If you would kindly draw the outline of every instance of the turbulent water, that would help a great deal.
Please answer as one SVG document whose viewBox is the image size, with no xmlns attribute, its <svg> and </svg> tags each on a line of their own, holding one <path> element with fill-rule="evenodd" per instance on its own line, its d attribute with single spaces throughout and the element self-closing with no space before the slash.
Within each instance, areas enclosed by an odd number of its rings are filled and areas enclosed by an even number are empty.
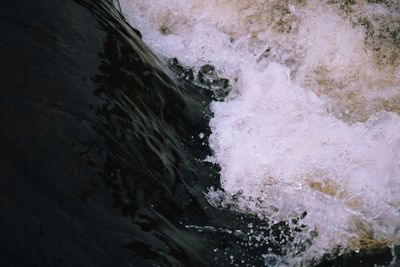
<svg viewBox="0 0 400 267">
<path fill-rule="evenodd" d="M 396 1 L 372 1 L 172 0 L 168 1 L 110 0 L 27 1 L 21 0 L 3 0 L 0 5 L 0 123 L 0 266 L 172 266 L 343 266 L 400 266 L 400 168 L 399 163 L 400 133 L 400 3 Z"/>
<path fill-rule="evenodd" d="M 206 64 L 216 65 L 218 75 L 230 80 L 230 94 L 222 101 L 216 101 L 211 104 L 213 115 L 210 125 L 212 132 L 208 141 L 214 154 L 200 160 L 215 162 L 221 167 L 220 180 L 221 188 L 210 188 L 205 194 L 210 204 L 222 209 L 228 208 L 272 221 L 301 221 L 304 229 L 293 238 L 284 257 L 289 264 L 301 264 L 329 253 L 337 255 L 350 250 L 371 249 L 399 245 L 400 239 L 400 3 L 396 1 L 344 1 L 218 0 L 180 0 L 158 1 L 120 0 L 123 13 L 130 23 L 142 31 L 144 41 L 157 53 L 165 58 L 176 58 L 186 66 L 196 71 Z M 307 243 L 300 253 L 296 244 Z M 266 259 L 271 256 L 266 252 L 262 254 Z M 259 239 L 268 238 L 260 233 Z"/>
</svg>

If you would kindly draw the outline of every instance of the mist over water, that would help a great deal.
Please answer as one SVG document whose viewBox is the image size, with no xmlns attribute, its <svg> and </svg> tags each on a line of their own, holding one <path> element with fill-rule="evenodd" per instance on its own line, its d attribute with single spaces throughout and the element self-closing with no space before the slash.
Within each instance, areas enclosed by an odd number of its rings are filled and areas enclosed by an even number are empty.
<svg viewBox="0 0 400 267">
<path fill-rule="evenodd" d="M 206 195 L 211 204 L 223 208 L 228 207 L 274 221 L 289 220 L 300 217 L 307 230 L 296 238 L 313 241 L 303 253 L 287 250 L 292 263 L 304 262 L 327 253 L 340 253 L 348 250 L 371 249 L 399 244 L 400 238 L 400 19 L 400 4 L 396 1 L 340 1 L 206 0 L 202 1 L 186 0 L 152 1 L 122 0 L 121 4 L 125 17 L 142 32 L 144 41 L 158 54 L 166 58 L 176 57 L 186 66 L 198 69 L 205 64 L 215 65 L 220 76 L 229 78 L 232 88 L 225 100 L 212 103 L 214 116 L 210 123 L 212 134 L 209 141 L 214 154 L 207 159 L 221 166 L 221 190 L 210 188 Z"/>
</svg>

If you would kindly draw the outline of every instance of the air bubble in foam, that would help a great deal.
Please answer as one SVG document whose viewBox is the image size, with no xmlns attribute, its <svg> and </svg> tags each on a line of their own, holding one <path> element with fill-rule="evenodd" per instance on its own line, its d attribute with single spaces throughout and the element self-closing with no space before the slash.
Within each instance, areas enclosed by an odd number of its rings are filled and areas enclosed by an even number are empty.
<svg viewBox="0 0 400 267">
<path fill-rule="evenodd" d="M 301 221 L 319 233 L 303 258 L 312 258 L 339 247 L 358 249 L 362 246 L 372 247 L 399 243 L 400 201 L 400 108 L 399 51 L 397 25 L 400 20 L 399 5 L 392 1 L 385 4 L 374 4 L 367 1 L 354 1 L 248 0 L 206 0 L 202 1 L 186 0 L 153 1 L 121 0 L 123 9 L 129 21 L 143 32 L 145 41 L 158 53 L 166 57 L 177 57 L 184 65 L 198 67 L 210 63 L 232 81 L 233 89 L 224 102 L 212 103 L 214 116 L 210 124 L 212 131 L 209 143 L 215 154 L 208 159 L 221 165 L 221 185 L 224 191 L 209 191 L 208 197 L 215 205 L 232 201 L 237 209 L 267 217 L 274 220 L 287 220 L 307 210 L 307 216 Z"/>
</svg>

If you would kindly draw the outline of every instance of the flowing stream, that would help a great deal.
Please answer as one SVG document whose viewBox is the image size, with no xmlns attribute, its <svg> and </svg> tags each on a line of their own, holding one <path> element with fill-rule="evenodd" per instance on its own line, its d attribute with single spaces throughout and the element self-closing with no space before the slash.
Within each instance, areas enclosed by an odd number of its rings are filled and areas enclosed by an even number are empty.
<svg viewBox="0 0 400 267">
<path fill-rule="evenodd" d="M 327 253 L 340 254 L 349 250 L 372 249 L 399 244 L 400 236 L 400 1 L 278 0 L 178 0 L 158 1 L 120 0 L 123 14 L 131 24 L 142 32 L 144 41 L 162 58 L 176 58 L 186 67 L 198 71 L 206 64 L 215 66 L 218 76 L 229 80 L 229 95 L 210 104 L 213 116 L 210 122 L 211 134 L 208 141 L 213 154 L 200 160 L 213 162 L 220 166 L 220 187 L 211 187 L 204 193 L 210 204 L 220 209 L 230 209 L 276 222 L 301 220 L 304 230 L 289 243 L 309 243 L 301 253 L 292 247 L 285 254 L 288 264 L 304 264 Z M 262 256 L 271 260 L 271 256 L 267 251 Z M 220 90 L 210 85 L 210 90 Z"/>
</svg>

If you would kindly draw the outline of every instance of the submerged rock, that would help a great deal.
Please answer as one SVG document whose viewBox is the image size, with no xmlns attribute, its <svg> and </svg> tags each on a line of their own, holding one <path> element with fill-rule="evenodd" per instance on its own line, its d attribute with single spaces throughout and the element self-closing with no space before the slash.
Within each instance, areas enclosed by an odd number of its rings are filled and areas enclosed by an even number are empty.
<svg viewBox="0 0 400 267">
<path fill-rule="evenodd" d="M 193 68 L 189 68 L 182 65 L 177 58 L 170 58 L 167 62 L 170 69 L 176 74 L 176 78 L 181 81 L 185 81 L 191 83 L 192 85 L 199 86 L 211 90 L 213 95 L 213 99 L 217 101 L 223 101 L 230 91 L 231 87 L 228 79 L 219 77 L 218 73 L 213 65 L 208 64 L 201 66 L 197 74 L 197 80 L 195 80 Z"/>
<path fill-rule="evenodd" d="M 187 81 L 192 82 L 194 81 L 194 77 L 193 70 L 188 68 L 186 68 L 180 64 L 177 58 L 172 58 L 168 60 L 168 64 L 172 71 L 176 74 L 178 79 Z"/>
<path fill-rule="evenodd" d="M 228 79 L 219 77 L 216 70 L 214 66 L 209 64 L 208 64 L 201 66 L 197 76 L 200 83 L 211 89 L 212 89 L 215 98 L 219 101 L 223 101 L 224 99 L 228 94 L 231 88 Z"/>
</svg>

